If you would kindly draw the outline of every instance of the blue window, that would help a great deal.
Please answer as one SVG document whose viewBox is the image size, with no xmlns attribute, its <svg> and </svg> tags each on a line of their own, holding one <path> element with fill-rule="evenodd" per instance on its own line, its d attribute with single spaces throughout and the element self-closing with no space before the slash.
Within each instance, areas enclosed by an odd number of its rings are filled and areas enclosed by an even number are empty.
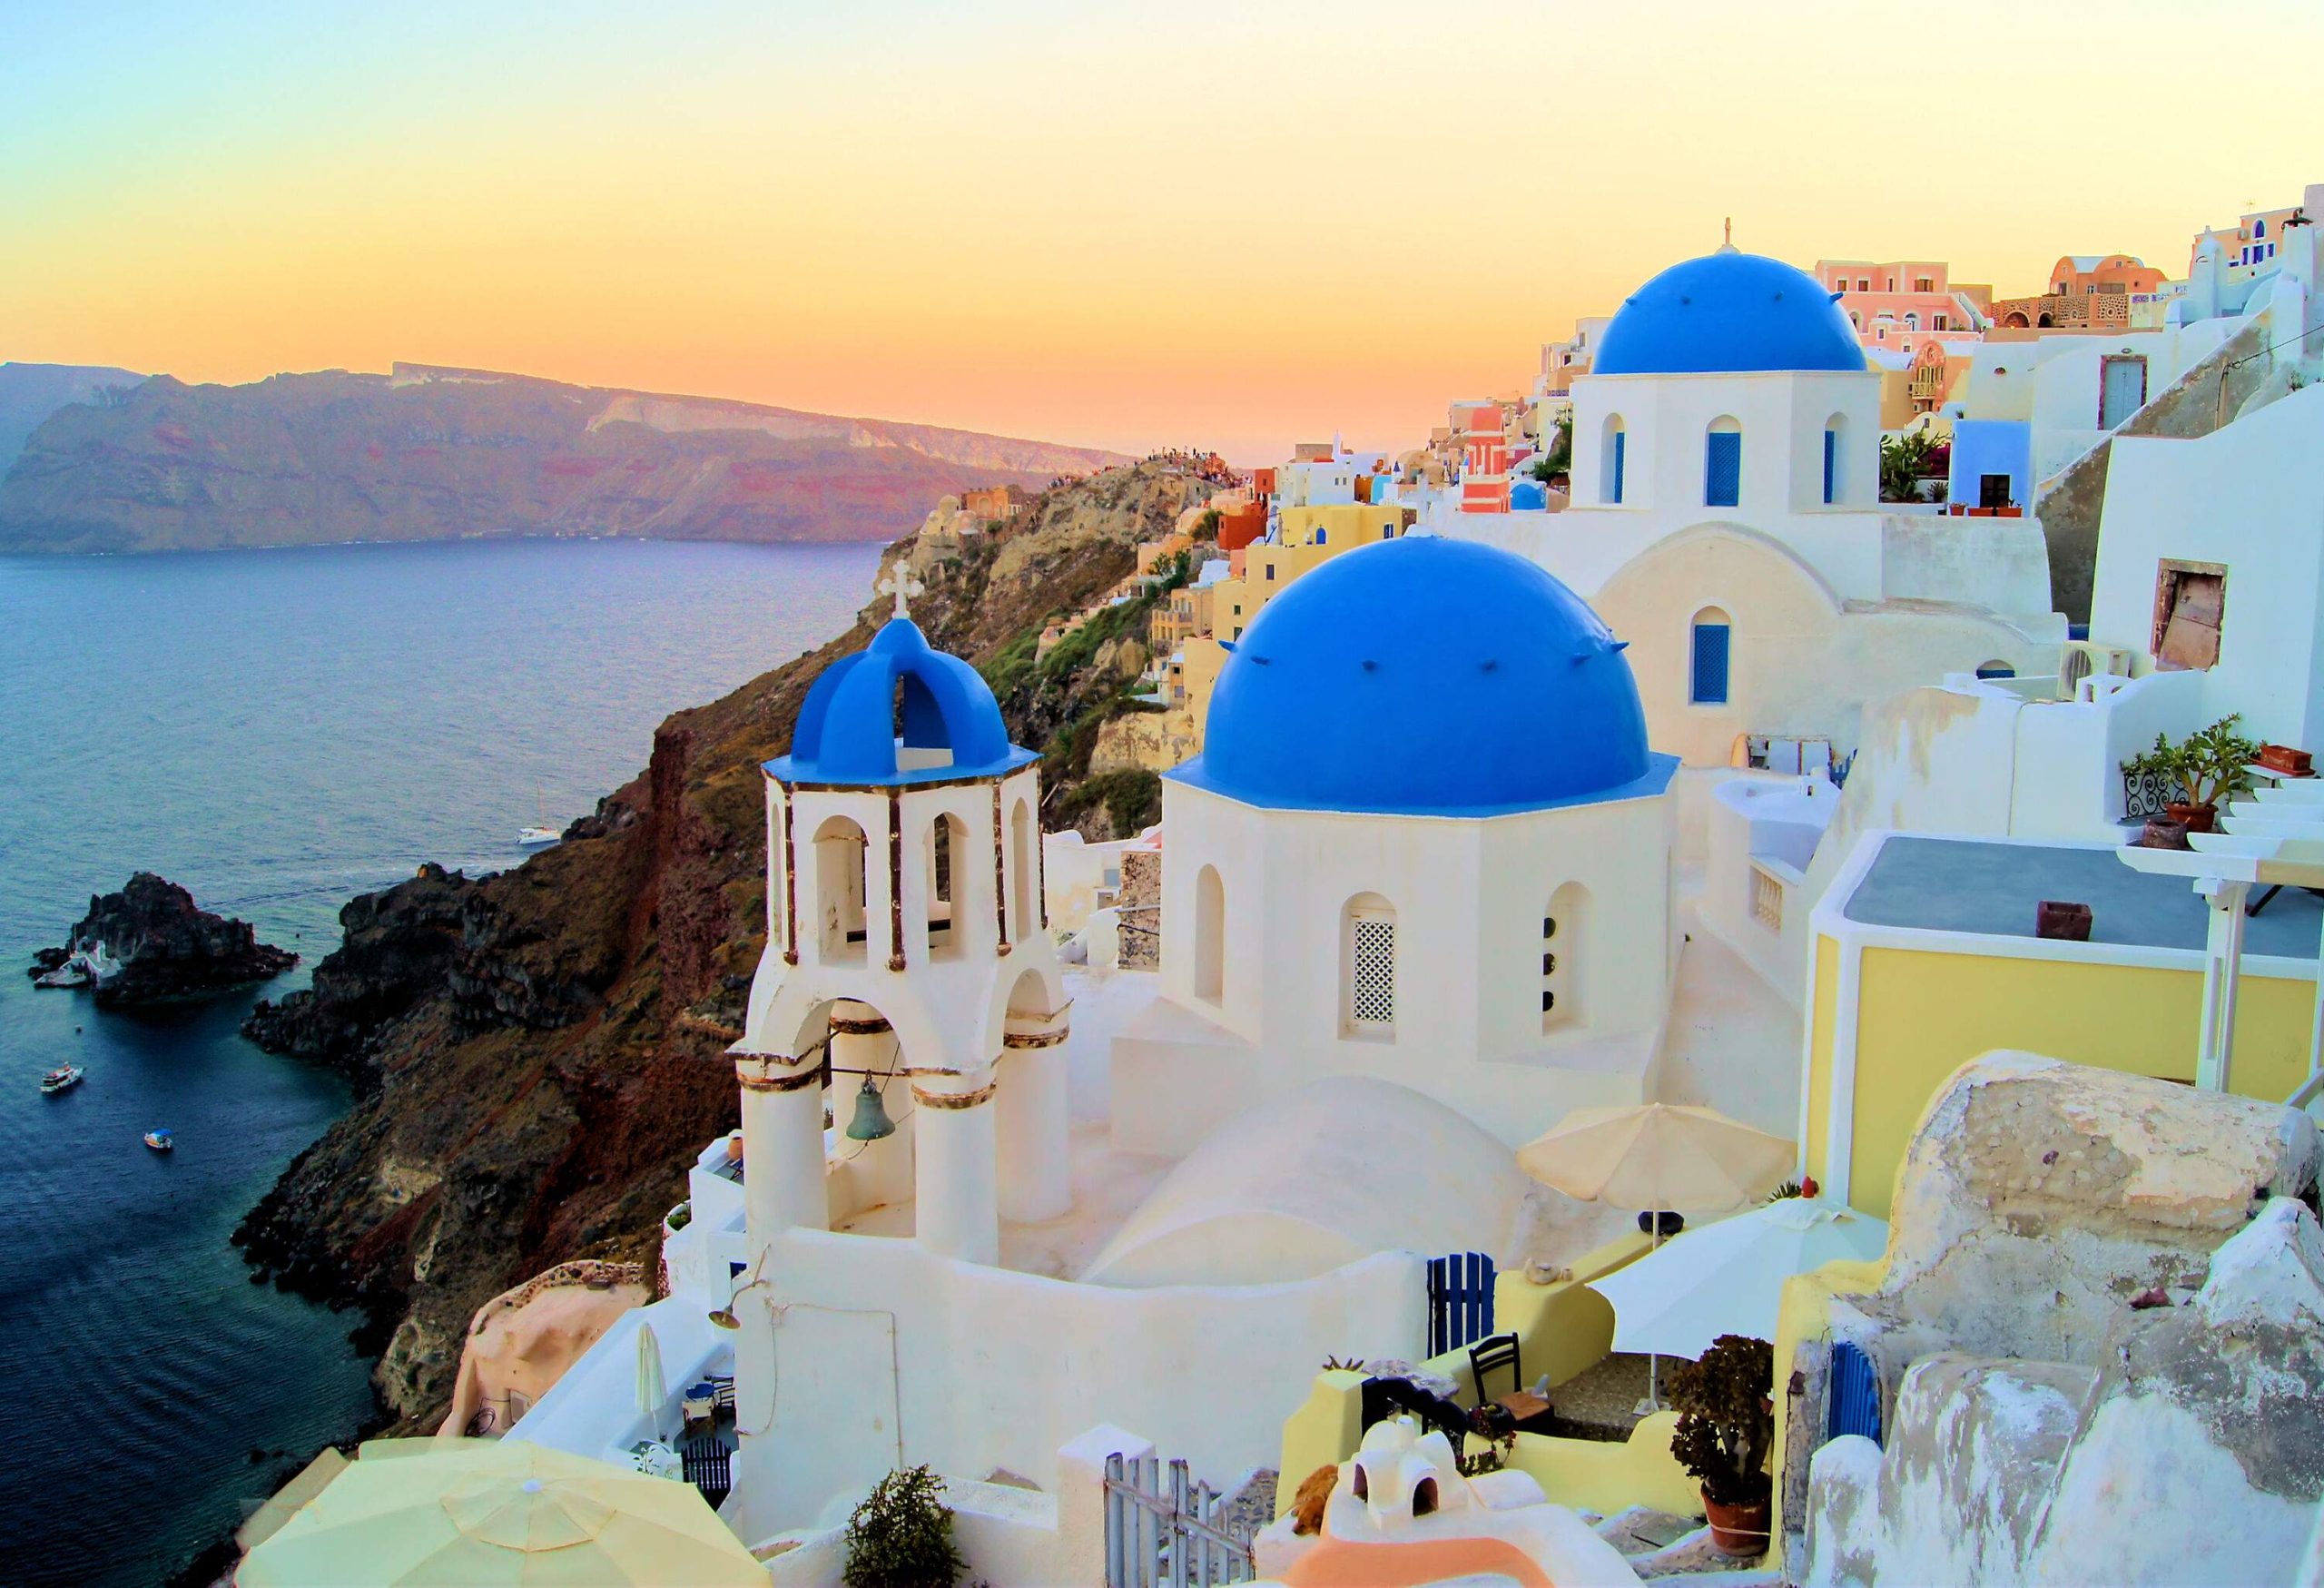
<svg viewBox="0 0 2324 1588">
<path fill-rule="evenodd" d="M 1610 435 L 1605 499 L 1609 504 L 1619 505 L 1623 501 L 1626 453 L 1626 430 L 1617 428 Z"/>
<path fill-rule="evenodd" d="M 2252 235 L 2256 238 L 2265 238 L 2267 232 L 2267 226 L 2264 219 L 2259 219 L 2255 222 Z"/>
<path fill-rule="evenodd" d="M 1320 546 L 1327 544 L 1327 531 L 1320 528 L 1315 530 L 1314 539 L 1315 544 Z"/>
<path fill-rule="evenodd" d="M 1837 442 L 1837 431 L 1827 427 L 1823 436 L 1822 501 L 1827 506 L 1836 500 Z"/>
<path fill-rule="evenodd" d="M 1880 1388 L 1877 1369 L 1859 1346 L 1846 1340 L 1836 1342 L 1832 1352 L 1827 1430 L 1828 1439 L 1851 1435 L 1867 1437 L 1878 1445 L 1882 1439 Z"/>
<path fill-rule="evenodd" d="M 1731 628 L 1726 614 L 1714 607 L 1697 615 L 1691 631 L 1690 705 L 1727 705 L 1729 698 L 1729 658 Z"/>
<path fill-rule="evenodd" d="M 1707 438 L 1705 503 L 1714 507 L 1732 507 L 1738 504 L 1741 450 L 1740 429 L 1713 429 Z"/>
</svg>

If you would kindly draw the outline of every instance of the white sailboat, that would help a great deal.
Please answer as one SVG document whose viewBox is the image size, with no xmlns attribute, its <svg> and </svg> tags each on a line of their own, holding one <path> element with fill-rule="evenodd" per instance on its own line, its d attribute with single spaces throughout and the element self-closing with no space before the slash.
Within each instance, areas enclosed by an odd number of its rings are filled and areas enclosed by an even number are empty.
<svg viewBox="0 0 2324 1588">
<path fill-rule="evenodd" d="M 537 824 L 520 827 L 517 832 L 517 842 L 520 847 L 530 849 L 554 845 L 561 841 L 561 831 L 548 824 L 545 805 L 545 793 L 537 789 Z"/>
</svg>

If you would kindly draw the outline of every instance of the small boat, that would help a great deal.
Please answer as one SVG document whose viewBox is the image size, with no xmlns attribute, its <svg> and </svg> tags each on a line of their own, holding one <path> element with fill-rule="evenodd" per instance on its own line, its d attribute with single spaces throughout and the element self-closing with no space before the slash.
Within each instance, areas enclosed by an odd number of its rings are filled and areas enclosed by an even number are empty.
<svg viewBox="0 0 2324 1588">
<path fill-rule="evenodd" d="M 44 1095 L 54 1095 L 68 1090 L 84 1080 L 85 1071 L 82 1067 L 67 1065 L 50 1071 L 42 1078 L 40 1089 Z"/>
<path fill-rule="evenodd" d="M 545 793 L 537 790 L 537 824 L 518 828 L 517 843 L 522 848 L 537 848 L 557 844 L 562 839 L 561 832 L 548 824 L 545 806 Z"/>
<path fill-rule="evenodd" d="M 154 1129 L 144 1133 L 143 1139 L 149 1148 L 160 1152 L 169 1152 L 174 1148 L 172 1132 L 164 1129 Z"/>
</svg>

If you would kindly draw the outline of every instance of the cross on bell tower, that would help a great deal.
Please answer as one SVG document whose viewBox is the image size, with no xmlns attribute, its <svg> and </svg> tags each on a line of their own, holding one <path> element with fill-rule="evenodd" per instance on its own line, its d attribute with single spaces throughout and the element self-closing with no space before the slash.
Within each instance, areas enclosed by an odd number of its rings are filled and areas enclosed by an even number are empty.
<svg viewBox="0 0 2324 1588">
<path fill-rule="evenodd" d="M 900 560 L 875 586 L 876 593 L 893 597 L 893 617 L 897 620 L 909 620 L 908 600 L 925 592 L 925 586 Z"/>
</svg>

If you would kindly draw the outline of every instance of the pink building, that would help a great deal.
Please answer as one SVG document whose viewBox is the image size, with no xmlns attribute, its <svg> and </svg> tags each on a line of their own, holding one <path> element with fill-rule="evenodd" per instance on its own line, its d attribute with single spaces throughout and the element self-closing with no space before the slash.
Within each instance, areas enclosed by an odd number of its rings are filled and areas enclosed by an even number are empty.
<svg viewBox="0 0 2324 1588">
<path fill-rule="evenodd" d="M 1509 444 L 1504 409 L 1498 401 L 1452 403 L 1450 415 L 1453 435 L 1462 452 L 1460 510 L 1466 513 L 1503 513 L 1509 511 Z"/>
<path fill-rule="evenodd" d="M 1981 340 L 1984 311 L 1992 297 L 1990 285 L 1952 285 L 1946 263 L 1919 260 L 1882 262 L 1821 259 L 1812 273 L 1828 290 L 1839 295 L 1838 301 L 1866 347 L 1892 350 L 1914 357 L 1930 341 L 1951 345 Z"/>
</svg>

